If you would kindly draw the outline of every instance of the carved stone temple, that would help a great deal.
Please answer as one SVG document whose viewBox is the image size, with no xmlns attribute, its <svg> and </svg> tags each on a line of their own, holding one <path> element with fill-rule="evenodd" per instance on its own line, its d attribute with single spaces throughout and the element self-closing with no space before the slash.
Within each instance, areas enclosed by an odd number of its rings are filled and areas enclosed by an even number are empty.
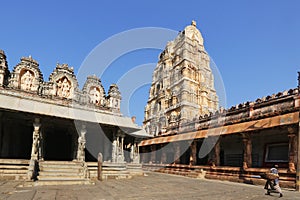
<svg viewBox="0 0 300 200">
<path fill-rule="evenodd" d="M 219 179 L 254 184 L 265 184 L 266 180 L 259 178 L 262 172 L 266 172 L 275 164 L 279 165 L 280 184 L 284 187 L 295 188 L 300 192 L 300 138 L 299 134 L 300 84 L 300 72 L 298 80 L 298 88 L 289 89 L 275 94 L 268 94 L 264 97 L 252 101 L 242 102 L 227 109 L 219 108 L 218 97 L 214 88 L 214 78 L 210 66 L 210 60 L 203 46 L 203 39 L 200 32 L 196 27 L 197 23 L 193 22 L 188 26 L 172 41 L 167 43 L 166 47 L 160 55 L 159 60 L 153 74 L 153 79 L 145 111 L 144 124 L 145 129 L 153 138 L 143 140 L 139 144 L 141 155 L 141 161 L 145 169 L 197 178 Z"/>
<path fill-rule="evenodd" d="M 49 77 L 49 81 L 45 81 L 37 61 L 30 56 L 21 58 L 20 62 L 9 72 L 6 54 L 1 49 L 0 54 L 0 169 L 1 173 L 0 178 L 11 179 L 24 179 L 33 180 L 40 184 L 59 184 L 63 182 L 70 184 L 89 184 L 91 178 L 97 178 L 97 163 L 98 153 L 102 154 L 103 177 L 108 178 L 110 168 L 120 168 L 120 173 L 113 176 L 130 177 L 130 162 L 137 170 L 139 161 L 137 145 L 140 137 L 146 136 L 145 132 L 133 122 L 131 118 L 125 117 L 120 113 L 121 94 L 116 84 L 111 84 L 106 94 L 100 79 L 94 75 L 88 76 L 82 90 L 79 87 L 73 68 L 65 64 L 57 64 Z"/>
<path fill-rule="evenodd" d="M 123 117 L 120 111 L 121 94 L 117 85 L 113 84 L 106 90 L 97 76 L 88 76 L 82 90 L 79 86 L 73 68 L 65 64 L 57 64 L 47 81 L 45 81 L 37 61 L 30 57 L 23 57 L 17 65 L 10 72 L 4 51 L 0 51 L 0 178 L 25 180 L 32 185 L 81 184 L 91 184 L 91 179 L 126 178 L 136 175 L 143 175 L 143 169 L 186 176 L 194 178 L 216 179 L 255 184 L 265 184 L 265 180 L 260 178 L 260 174 L 267 171 L 275 164 L 279 165 L 280 183 L 282 187 L 293 188 L 300 192 L 300 119 L 300 72 L 298 76 L 298 87 L 279 92 L 235 105 L 225 109 L 219 107 L 219 99 L 214 86 L 214 77 L 210 64 L 210 58 L 205 50 L 203 38 L 194 21 L 183 29 L 173 41 L 168 42 L 161 54 L 154 72 L 148 100 L 145 105 L 144 129 L 136 125 L 133 118 Z"/>
<path fill-rule="evenodd" d="M 218 103 L 218 97 L 214 88 L 214 79 L 210 65 L 210 59 L 204 47 L 204 40 L 199 30 L 197 29 L 195 20 L 191 25 L 187 26 L 184 30 L 179 33 L 175 40 L 168 42 L 163 52 L 160 54 L 158 63 L 153 73 L 153 78 L 149 94 L 149 98 L 145 110 L 144 128 L 150 135 L 163 135 L 173 127 L 175 127 L 201 115 L 208 114 L 217 110 L 219 106 Z"/>
</svg>

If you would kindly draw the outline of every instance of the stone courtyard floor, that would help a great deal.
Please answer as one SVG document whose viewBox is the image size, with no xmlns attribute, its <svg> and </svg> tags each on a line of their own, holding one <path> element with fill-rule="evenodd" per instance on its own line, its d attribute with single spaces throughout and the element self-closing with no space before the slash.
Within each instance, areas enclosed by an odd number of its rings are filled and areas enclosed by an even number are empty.
<svg viewBox="0 0 300 200">
<path fill-rule="evenodd" d="M 272 194 L 272 196 L 265 195 L 265 191 L 262 186 L 258 186 L 235 183 L 225 181 L 207 180 L 196 179 L 172 175 L 156 173 L 147 173 L 147 176 L 141 177 L 135 177 L 131 179 L 111 180 L 96 183 L 96 185 L 57 186 L 43 186 L 22 188 L 17 186 L 21 182 L 13 181 L 0 181 L 0 199 L 2 200 L 6 199 L 11 200 L 19 199 L 24 200 L 52 200 L 50 199 L 63 200 L 76 199 L 89 200 L 132 199 L 189 199 L 218 200 L 249 199 L 279 199 L 279 194 Z M 300 200 L 300 192 L 283 189 L 284 195 L 281 199 Z"/>
</svg>

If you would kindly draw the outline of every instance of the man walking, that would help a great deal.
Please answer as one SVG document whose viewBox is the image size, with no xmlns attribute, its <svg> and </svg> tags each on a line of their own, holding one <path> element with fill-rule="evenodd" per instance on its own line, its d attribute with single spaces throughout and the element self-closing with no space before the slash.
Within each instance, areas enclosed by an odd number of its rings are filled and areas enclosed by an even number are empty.
<svg viewBox="0 0 300 200">
<path fill-rule="evenodd" d="M 281 198 L 283 195 L 282 191 L 279 185 L 279 181 L 278 168 L 277 170 L 278 166 L 279 165 L 275 165 L 270 169 L 270 173 L 268 177 L 267 175 L 267 181 L 265 185 L 265 189 L 267 190 L 267 195 L 270 195 L 270 193 L 272 190 L 276 190 L 280 195 Z M 269 188 L 270 185 L 270 190 Z"/>
</svg>

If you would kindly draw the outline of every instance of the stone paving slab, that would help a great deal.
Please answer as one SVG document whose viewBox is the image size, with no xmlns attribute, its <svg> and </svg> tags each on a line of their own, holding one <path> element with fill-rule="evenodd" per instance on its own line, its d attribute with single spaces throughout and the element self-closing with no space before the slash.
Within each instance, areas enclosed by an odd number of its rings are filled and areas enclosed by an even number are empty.
<svg viewBox="0 0 300 200">
<path fill-rule="evenodd" d="M 228 200 L 243 199 L 278 199 L 280 194 L 265 195 L 265 191 L 262 186 L 258 186 L 213 180 L 200 179 L 196 179 L 179 176 L 151 172 L 146 174 L 149 176 L 139 177 L 135 177 L 131 179 L 109 180 L 101 182 L 97 182 L 96 185 L 82 185 L 60 186 L 53 186 L 21 187 L 16 186 L 22 182 L 14 181 L 0 181 L 0 200 L 49 200 L 53 199 L 60 200 L 117 200 L 160 199 L 164 200 L 173 199 Z M 282 199 L 293 200 L 300 200 L 300 192 L 283 189 L 284 195 Z"/>
</svg>

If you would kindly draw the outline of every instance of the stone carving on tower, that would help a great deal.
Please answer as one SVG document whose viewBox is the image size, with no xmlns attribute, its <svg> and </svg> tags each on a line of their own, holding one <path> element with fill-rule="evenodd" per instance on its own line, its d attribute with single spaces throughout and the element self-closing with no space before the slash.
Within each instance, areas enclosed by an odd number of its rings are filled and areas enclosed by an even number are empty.
<svg viewBox="0 0 300 200">
<path fill-rule="evenodd" d="M 121 95 L 121 94 L 117 85 L 116 84 L 112 84 L 109 89 L 107 99 L 108 107 L 112 109 L 113 110 L 120 111 Z"/>
<path fill-rule="evenodd" d="M 6 86 L 8 84 L 8 80 L 9 74 L 8 66 L 5 53 L 3 50 L 0 50 L 0 87 Z"/>
<path fill-rule="evenodd" d="M 83 93 L 87 95 L 88 99 L 88 102 L 97 106 L 105 106 L 106 101 L 105 96 L 105 91 L 99 78 L 95 75 L 91 76 L 88 76 L 83 88 Z"/>
<path fill-rule="evenodd" d="M 96 109 L 103 110 L 120 115 L 121 94 L 117 85 L 115 84 L 111 84 L 106 96 L 105 91 L 100 79 L 96 75 L 88 76 L 86 81 L 82 90 L 79 89 L 78 83 L 73 67 L 69 67 L 68 64 L 57 64 L 55 68 L 49 77 L 49 81 L 43 81 L 43 75 L 40 70 L 38 62 L 31 57 L 22 57 L 20 62 L 13 68 L 12 72 L 9 71 L 6 56 L 3 50 L 0 49 L 0 89 L 5 90 L 3 89 L 15 90 L 15 93 L 25 98 L 27 97 L 32 98 L 35 94 L 39 101 L 52 100 L 59 104 L 68 104 L 71 106 L 92 109 Z M 58 99 L 63 101 L 57 101 Z"/>
<path fill-rule="evenodd" d="M 17 89 L 19 89 L 30 92 L 37 92 L 40 84 L 41 83 L 43 82 L 43 76 L 39 68 L 39 63 L 30 56 L 28 57 L 23 57 L 21 58 L 21 62 L 15 66 L 11 75 L 11 77 L 9 81 L 9 87 Z"/>
<path fill-rule="evenodd" d="M 210 60 L 209 56 L 205 50 L 203 43 L 203 38 L 196 26 L 196 22 L 194 20 L 191 25 L 187 26 L 184 30 L 179 33 L 175 40 L 168 42 L 163 52 L 160 54 L 158 63 L 153 73 L 152 82 L 149 94 L 149 98 L 145 110 L 144 126 L 147 132 L 153 135 L 164 134 L 166 130 L 177 126 L 203 114 L 207 114 L 218 109 L 218 97 L 214 88 L 214 79 L 210 65 Z"/>
<path fill-rule="evenodd" d="M 75 96 L 78 90 L 78 83 L 76 77 L 74 73 L 73 67 L 69 67 L 68 64 L 57 64 L 56 68 L 55 69 L 51 74 L 49 78 L 49 83 L 50 81 L 53 85 L 53 95 L 59 97 L 69 99 L 77 98 Z"/>
</svg>

